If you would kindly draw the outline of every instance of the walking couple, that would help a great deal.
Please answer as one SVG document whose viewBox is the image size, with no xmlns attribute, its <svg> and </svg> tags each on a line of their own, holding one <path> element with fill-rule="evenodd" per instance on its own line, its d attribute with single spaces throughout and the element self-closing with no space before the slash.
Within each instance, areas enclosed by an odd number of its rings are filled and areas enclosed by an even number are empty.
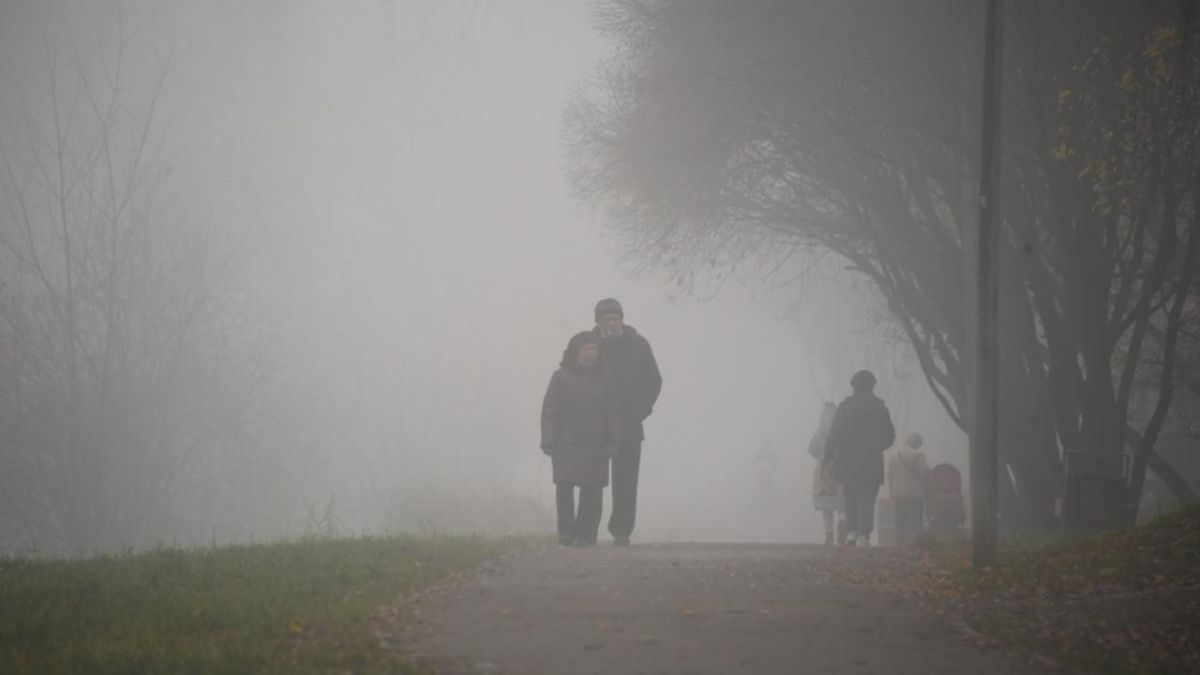
<svg viewBox="0 0 1200 675">
<path fill-rule="evenodd" d="M 624 321 L 623 308 L 617 300 L 608 297 L 598 302 L 594 309 L 595 327 L 572 336 L 552 377 L 543 400 L 541 419 L 541 450 L 551 458 L 556 493 L 558 542 L 563 545 L 584 546 L 596 544 L 603 503 L 603 490 L 608 484 L 611 463 L 612 483 L 612 509 L 607 527 L 616 545 L 629 545 L 635 522 L 637 489 L 644 421 L 651 413 L 661 388 L 661 377 L 649 342 Z"/>
</svg>

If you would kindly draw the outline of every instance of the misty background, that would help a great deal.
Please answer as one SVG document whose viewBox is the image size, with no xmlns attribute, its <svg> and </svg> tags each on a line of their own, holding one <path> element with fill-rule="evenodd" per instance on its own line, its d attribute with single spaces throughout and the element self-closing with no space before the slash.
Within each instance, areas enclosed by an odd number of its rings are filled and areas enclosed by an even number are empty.
<svg viewBox="0 0 1200 675">
<path fill-rule="evenodd" d="M 872 367 L 901 437 L 920 430 L 931 462 L 950 461 L 966 474 L 966 440 L 932 398 L 908 347 L 892 333 L 872 297 L 832 259 L 799 259 L 689 286 L 624 264 L 596 215 L 573 199 L 563 177 L 562 109 L 611 48 L 595 31 L 588 2 L 9 2 L 0 5 L 0 140 L 3 144 L 3 421 L 0 451 L 0 551 L 57 553 L 264 540 L 322 531 L 549 532 L 554 518 L 549 461 L 536 447 L 541 396 L 570 334 L 592 325 L 592 306 L 603 296 L 621 300 L 629 323 L 650 339 L 663 374 L 664 389 L 646 429 L 637 538 L 644 541 L 815 541 L 822 529 L 810 500 L 812 460 L 805 452 L 824 400 L 841 401 L 854 370 Z"/>
</svg>

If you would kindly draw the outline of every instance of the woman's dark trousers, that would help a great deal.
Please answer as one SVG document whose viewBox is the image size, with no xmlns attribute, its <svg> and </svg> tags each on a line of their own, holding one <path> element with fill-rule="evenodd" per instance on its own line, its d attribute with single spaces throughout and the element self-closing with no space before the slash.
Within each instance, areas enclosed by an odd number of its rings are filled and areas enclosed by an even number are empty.
<svg viewBox="0 0 1200 675">
<path fill-rule="evenodd" d="M 876 499 L 880 485 L 872 482 L 871 484 L 863 483 L 847 482 L 844 486 L 845 506 L 848 531 L 860 535 L 869 536 L 873 530 L 874 523 Z"/>
<path fill-rule="evenodd" d="M 592 544 L 596 543 L 601 516 L 603 487 L 579 487 L 579 503 L 577 512 L 575 505 L 575 484 L 556 484 L 557 530 L 560 541 L 569 541 L 579 544 Z"/>
</svg>

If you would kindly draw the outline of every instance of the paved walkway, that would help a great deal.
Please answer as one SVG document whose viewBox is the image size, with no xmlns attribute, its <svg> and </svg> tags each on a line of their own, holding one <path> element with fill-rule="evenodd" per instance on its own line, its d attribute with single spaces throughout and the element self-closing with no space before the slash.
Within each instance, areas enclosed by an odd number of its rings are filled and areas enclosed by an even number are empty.
<svg viewBox="0 0 1200 675">
<path fill-rule="evenodd" d="M 380 626 L 384 643 L 444 673 L 570 674 L 701 673 L 775 673 L 1000 674 L 1036 672 L 1021 655 L 973 646 L 949 622 L 903 598 L 842 581 L 847 570 L 858 576 L 886 570 L 889 556 L 878 549 L 842 549 L 808 545 L 639 545 L 619 549 L 605 544 L 587 549 L 541 548 L 493 560 L 481 569 L 412 598 Z"/>
</svg>

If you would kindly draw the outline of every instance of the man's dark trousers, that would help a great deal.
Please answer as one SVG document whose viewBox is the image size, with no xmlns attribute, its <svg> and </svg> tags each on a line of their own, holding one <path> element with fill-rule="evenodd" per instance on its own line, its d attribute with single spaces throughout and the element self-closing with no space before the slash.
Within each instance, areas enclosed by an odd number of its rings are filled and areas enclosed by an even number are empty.
<svg viewBox="0 0 1200 675">
<path fill-rule="evenodd" d="M 618 452 L 611 460 L 612 509 L 608 523 L 608 530 L 615 540 L 629 540 L 635 525 L 637 499 L 637 491 L 642 441 L 637 441 L 622 443 Z"/>
</svg>

